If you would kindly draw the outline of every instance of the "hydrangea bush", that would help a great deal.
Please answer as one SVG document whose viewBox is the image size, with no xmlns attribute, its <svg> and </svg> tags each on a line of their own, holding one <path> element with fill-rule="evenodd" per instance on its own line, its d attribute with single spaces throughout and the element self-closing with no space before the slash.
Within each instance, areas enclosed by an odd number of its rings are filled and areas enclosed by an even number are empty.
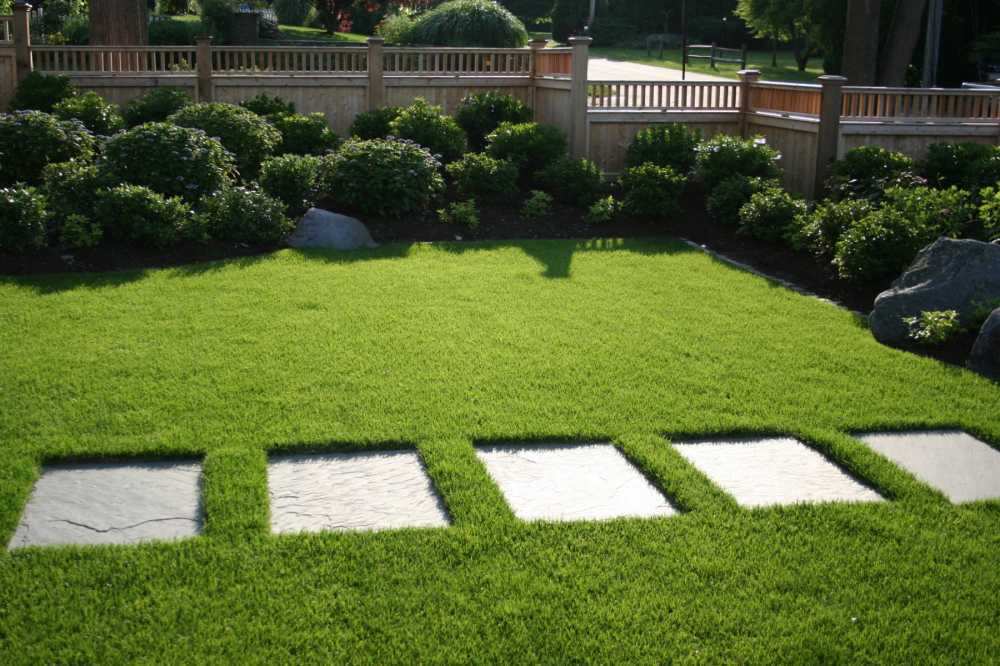
<svg viewBox="0 0 1000 666">
<path fill-rule="evenodd" d="M 77 120 L 61 120 L 50 114 L 38 111 L 18 111 L 11 114 L 0 114 L 0 185 L 18 183 L 37 184 L 45 166 L 51 163 L 72 160 L 87 161 L 93 158 L 97 144 L 94 135 Z"/>
</svg>

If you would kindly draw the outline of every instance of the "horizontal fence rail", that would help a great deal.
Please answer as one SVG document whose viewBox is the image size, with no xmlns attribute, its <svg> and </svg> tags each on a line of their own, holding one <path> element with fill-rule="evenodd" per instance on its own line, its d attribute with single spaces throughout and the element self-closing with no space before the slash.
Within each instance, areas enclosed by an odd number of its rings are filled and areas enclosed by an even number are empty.
<svg viewBox="0 0 1000 666">
<path fill-rule="evenodd" d="M 462 49 L 441 47 L 412 49 L 400 48 L 386 48 L 384 52 L 383 69 L 386 74 L 407 75 L 458 75 L 465 74 L 488 75 L 532 75 L 532 58 L 530 49 Z"/>
<path fill-rule="evenodd" d="M 289 47 L 273 48 L 213 46 L 211 50 L 212 70 L 221 74 L 258 73 L 291 74 L 365 74 L 368 69 L 368 54 L 367 49 L 353 47 Z"/>
<path fill-rule="evenodd" d="M 900 119 L 988 121 L 1000 119 L 1000 92 L 984 90 L 962 90 L 856 87 L 843 88 L 842 117 L 851 120 L 883 120 Z"/>
<path fill-rule="evenodd" d="M 777 112 L 790 115 L 800 115 L 819 116 L 821 103 L 821 90 L 820 86 L 808 84 L 790 84 L 756 83 L 751 86 L 749 100 L 749 108 L 753 111 Z"/>
<path fill-rule="evenodd" d="M 33 70 L 52 73 L 112 73 L 116 72 L 155 73 L 166 73 L 182 71 L 193 71 L 197 57 L 197 50 L 195 46 L 134 47 L 63 46 L 32 46 Z"/>
<path fill-rule="evenodd" d="M 612 109 L 635 110 L 647 109 L 660 110 L 736 111 L 740 109 L 741 83 L 735 82 L 616 81 L 590 81 L 588 88 L 588 107 L 594 109 Z"/>
</svg>

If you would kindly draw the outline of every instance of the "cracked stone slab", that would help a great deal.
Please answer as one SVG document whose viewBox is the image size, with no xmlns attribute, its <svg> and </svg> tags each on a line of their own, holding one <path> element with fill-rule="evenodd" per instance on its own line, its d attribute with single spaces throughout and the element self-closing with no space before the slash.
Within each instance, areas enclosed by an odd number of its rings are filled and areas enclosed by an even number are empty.
<svg viewBox="0 0 1000 666">
<path fill-rule="evenodd" d="M 590 444 L 586 445 L 511 445 L 477 448 L 477 454 L 500 489 L 516 515 L 523 520 L 598 520 L 622 517 L 651 517 L 676 515 L 677 511 L 631 462 L 610 444 Z"/>
<path fill-rule="evenodd" d="M 447 511 L 434 489 L 417 453 L 405 451 L 299 454 L 272 456 L 268 466 L 268 477 L 272 531 L 276 533 L 364 530 L 371 531 L 410 527 L 446 527 L 451 523 Z"/>
<path fill-rule="evenodd" d="M 922 481 L 942 492 L 954 503 L 1000 498 L 1000 451 L 962 431 L 917 431 L 911 432 L 860 433 L 857 438 L 879 453 L 905 469 Z"/>
<path fill-rule="evenodd" d="M 129 544 L 147 541 L 168 541 L 196 536 L 201 529 L 200 494 L 201 465 L 196 462 L 159 461 L 155 462 L 74 464 L 46 465 L 36 484 L 8 548 L 13 549 L 26 546 Z"/>
<path fill-rule="evenodd" d="M 765 438 L 761 439 L 724 439 L 674 443 L 675 450 L 745 507 L 761 507 L 802 503 L 839 501 L 858 502 L 882 501 L 881 496 L 857 481 L 816 451 L 791 438 Z"/>
</svg>

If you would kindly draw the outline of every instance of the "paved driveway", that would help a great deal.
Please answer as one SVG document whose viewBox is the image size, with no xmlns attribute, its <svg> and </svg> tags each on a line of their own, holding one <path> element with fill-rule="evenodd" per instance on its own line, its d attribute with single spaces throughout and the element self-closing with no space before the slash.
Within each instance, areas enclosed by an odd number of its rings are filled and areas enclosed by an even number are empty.
<svg viewBox="0 0 1000 666">
<path fill-rule="evenodd" d="M 623 61 L 611 60 L 604 58 L 590 58 L 589 63 L 589 80 L 656 81 L 680 81 L 682 73 L 680 69 L 671 69 Z M 731 80 L 719 76 L 688 72 L 687 81 L 722 81 Z"/>
</svg>

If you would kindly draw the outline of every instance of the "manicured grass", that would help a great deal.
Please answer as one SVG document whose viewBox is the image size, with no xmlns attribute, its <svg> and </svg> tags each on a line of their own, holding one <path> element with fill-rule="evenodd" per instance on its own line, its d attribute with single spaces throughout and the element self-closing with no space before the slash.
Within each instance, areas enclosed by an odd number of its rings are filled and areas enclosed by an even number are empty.
<svg viewBox="0 0 1000 666">
<path fill-rule="evenodd" d="M 762 80 L 815 83 L 817 77 L 823 74 L 822 61 L 818 58 L 810 59 L 806 72 L 800 72 L 791 53 L 787 51 L 778 51 L 777 67 L 772 66 L 772 55 L 770 51 L 749 51 L 748 56 L 748 68 L 761 70 Z M 617 48 L 591 48 L 591 54 L 595 57 L 632 62 L 680 70 L 682 66 L 682 55 L 680 49 L 664 50 L 664 60 L 659 60 L 659 50 L 655 49 L 648 55 L 646 49 Z M 738 80 L 739 64 L 719 63 L 716 69 L 712 69 L 708 60 L 689 60 L 688 71 L 719 76 Z"/>
<path fill-rule="evenodd" d="M 360 34 L 340 32 L 329 34 L 323 29 L 282 24 L 278 27 L 281 34 L 281 39 L 292 40 L 316 40 L 343 43 L 341 42 L 365 43 L 369 36 Z"/>
<path fill-rule="evenodd" d="M 0 553 L 0 663 L 155 661 L 175 664 L 215 660 L 302 661 L 671 661 L 989 661 L 1000 646 L 995 594 L 1000 587 L 1000 502 L 956 506 L 845 434 L 859 429 L 958 427 L 1000 444 L 1000 388 L 965 371 L 878 345 L 848 311 L 788 291 L 674 242 L 601 240 L 391 246 L 350 255 L 292 252 L 173 270 L 0 280 L 0 542 L 9 540 L 43 460 L 70 457 L 205 456 L 205 536 L 179 543 L 123 547 L 27 549 Z M 417 448 L 455 523 L 448 529 L 271 537 L 268 533 L 265 456 L 269 450 L 374 448 Z M 525 524 L 516 520 L 472 450 L 476 441 L 613 440 L 684 512 L 668 519 Z M 666 438 L 723 433 L 787 433 L 803 439 L 892 501 L 870 505 L 827 505 L 745 511 L 670 448 Z"/>
</svg>

